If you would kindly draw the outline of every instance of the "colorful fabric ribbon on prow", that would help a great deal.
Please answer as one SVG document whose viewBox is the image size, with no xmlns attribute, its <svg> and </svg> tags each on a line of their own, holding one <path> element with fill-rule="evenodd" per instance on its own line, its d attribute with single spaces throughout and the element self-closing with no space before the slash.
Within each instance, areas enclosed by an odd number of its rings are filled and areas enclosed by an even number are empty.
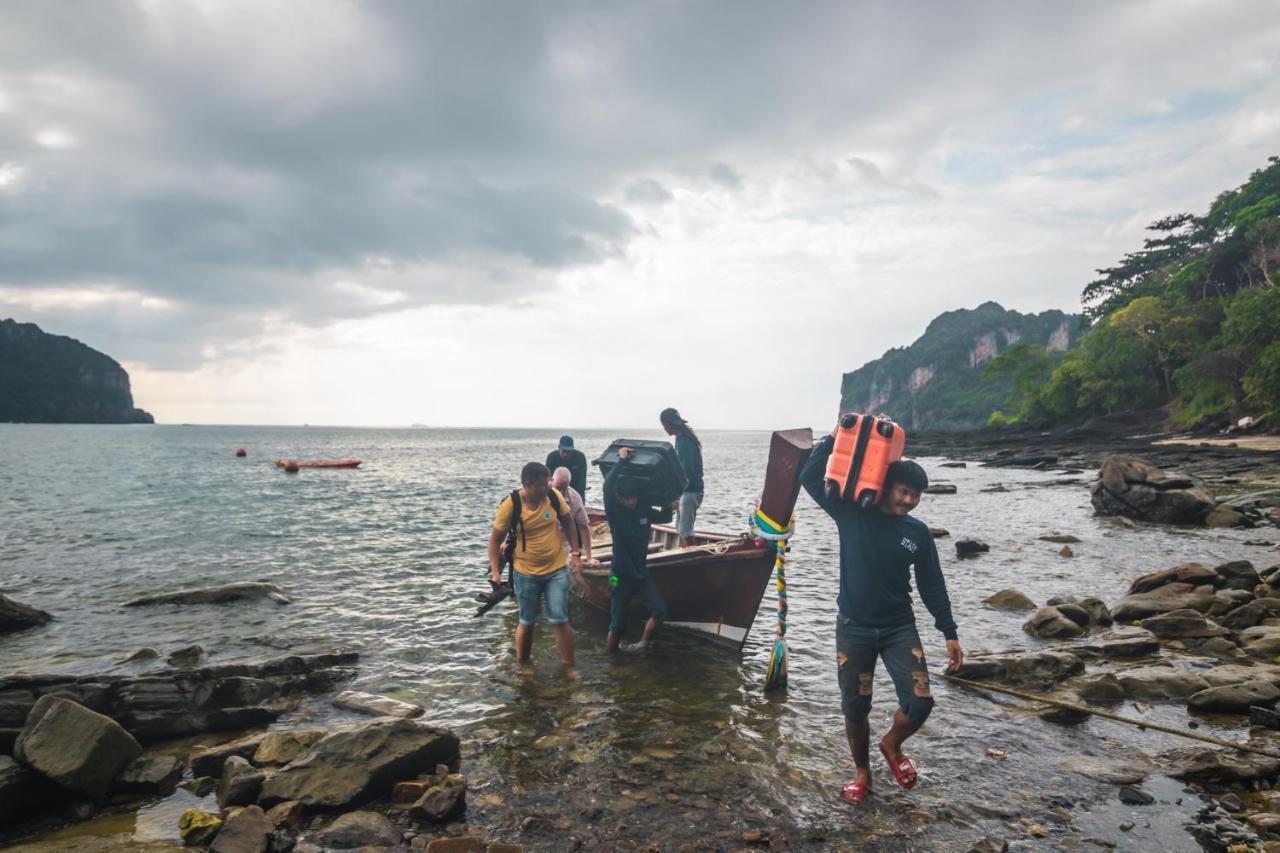
<svg viewBox="0 0 1280 853">
<path fill-rule="evenodd" d="M 794 516 L 784 526 L 770 518 L 757 506 L 749 520 L 752 537 L 772 542 L 775 548 L 776 589 L 778 594 L 775 639 L 766 674 L 764 688 L 766 692 L 787 686 L 787 666 L 785 637 L 788 611 L 786 587 L 785 562 L 789 538 L 794 531 Z"/>
</svg>

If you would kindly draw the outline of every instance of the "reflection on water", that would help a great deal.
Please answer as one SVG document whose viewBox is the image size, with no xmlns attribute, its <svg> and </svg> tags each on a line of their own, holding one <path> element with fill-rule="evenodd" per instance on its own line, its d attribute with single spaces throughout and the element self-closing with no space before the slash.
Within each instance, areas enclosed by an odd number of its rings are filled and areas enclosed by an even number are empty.
<svg viewBox="0 0 1280 853">
<path fill-rule="evenodd" d="M 568 837 L 697 840 L 759 828 L 802 848 L 857 842 L 889 849 L 959 845 L 985 831 L 1007 834 L 1005 813 L 1045 814 L 1053 797 L 1080 803 L 1108 790 L 1051 769 L 1043 756 L 1099 750 L 1099 735 L 1151 749 L 1165 742 L 1097 720 L 1070 730 L 1045 724 L 1004 703 L 936 684 L 937 711 L 911 746 L 924 778 L 920 790 L 902 794 L 879 769 L 876 795 L 855 814 L 834 799 L 850 768 L 840 719 L 834 660 L 836 540 L 831 522 L 802 495 L 788 568 L 790 688 L 784 696 L 761 693 L 775 598 L 770 591 L 743 654 L 735 655 L 668 633 L 657 655 L 609 660 L 602 653 L 606 619 L 574 605 L 581 684 L 564 682 L 544 626 L 537 641 L 533 677 L 516 676 L 508 649 L 516 615 L 508 604 L 477 620 L 471 595 L 484 586 L 485 543 L 496 502 L 514 485 L 523 462 L 544 458 L 561 431 L 369 430 L 279 428 L 0 426 L 0 588 L 56 615 L 50 626 L 0 640 L 3 670 L 125 671 L 112 662 L 137 646 L 203 645 L 215 664 L 292 647 L 349 645 L 363 652 L 356 687 L 422 703 L 428 720 L 455 728 L 467 739 L 463 757 L 475 789 L 470 816 L 481 825 L 516 829 L 527 816 L 542 818 L 549 848 Z M 1019 627 L 1025 616 L 991 611 L 980 602 L 999 588 L 1015 587 L 1039 603 L 1059 593 L 1119 598 L 1133 575 L 1180 561 L 1258 558 L 1239 532 L 1129 529 L 1092 517 L 1085 483 L 1054 485 L 1061 473 L 943 468 L 923 459 L 935 480 L 957 484 L 957 496 L 927 496 L 916 515 L 952 536 L 938 541 L 962 641 L 969 649 L 1035 646 Z M 765 433 L 706 432 L 707 490 L 699 526 L 739 532 L 761 484 L 769 439 Z M 283 585 L 295 603 L 123 609 L 118 604 L 139 594 L 257 578 Z M 275 457 L 364 458 L 361 470 L 283 473 L 270 464 Z M 316 699 L 284 721 L 299 725 L 355 720 Z M 873 724 L 880 729 L 892 711 L 893 692 L 883 671 L 877 677 Z M 952 544 L 961 535 L 982 538 L 992 550 L 976 560 L 956 561 Z M 1052 530 L 1080 536 L 1073 559 L 1035 538 Z M 943 640 L 920 609 L 922 636 L 935 669 L 943 658 Z M 602 450 L 616 433 L 596 430 L 574 434 L 589 456 Z M 988 745 L 1010 754 L 1002 763 L 983 757 Z M 1158 712 L 1186 719 L 1181 708 Z"/>
</svg>

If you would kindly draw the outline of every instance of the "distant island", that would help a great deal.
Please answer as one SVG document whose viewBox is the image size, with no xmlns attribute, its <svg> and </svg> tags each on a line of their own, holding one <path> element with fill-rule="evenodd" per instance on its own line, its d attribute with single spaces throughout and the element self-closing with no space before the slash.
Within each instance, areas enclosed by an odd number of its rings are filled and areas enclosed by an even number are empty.
<svg viewBox="0 0 1280 853">
<path fill-rule="evenodd" d="M 1072 347 L 1087 328 L 1085 317 L 1054 310 L 1031 315 L 1005 309 L 993 301 L 974 308 L 945 312 L 930 322 L 923 335 L 909 346 L 891 349 L 884 355 L 843 376 L 841 409 L 887 414 L 911 430 L 963 430 L 981 427 L 1005 402 L 1013 388 L 1012 378 L 993 375 L 983 368 L 1000 353 L 1018 344 L 1033 344 L 1059 353 Z"/>
<path fill-rule="evenodd" d="M 114 359 L 70 337 L 48 334 L 34 324 L 0 318 L 0 422 L 39 423 L 153 424 L 153 415 L 134 406 L 128 373 Z"/>
</svg>

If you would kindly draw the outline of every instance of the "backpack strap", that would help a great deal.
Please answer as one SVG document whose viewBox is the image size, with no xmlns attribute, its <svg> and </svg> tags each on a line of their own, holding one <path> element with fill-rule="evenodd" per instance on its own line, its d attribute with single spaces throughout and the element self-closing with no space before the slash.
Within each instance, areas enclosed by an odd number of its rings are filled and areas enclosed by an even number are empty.
<svg viewBox="0 0 1280 853">
<path fill-rule="evenodd" d="M 522 521 L 522 503 L 519 489 L 512 491 L 510 495 L 512 514 L 509 530 L 514 539 L 518 530 L 521 545 L 525 547 L 525 533 Z"/>
<path fill-rule="evenodd" d="M 548 488 L 548 496 L 555 512 L 557 516 L 562 515 L 564 511 L 561 504 L 557 493 L 554 488 Z"/>
</svg>

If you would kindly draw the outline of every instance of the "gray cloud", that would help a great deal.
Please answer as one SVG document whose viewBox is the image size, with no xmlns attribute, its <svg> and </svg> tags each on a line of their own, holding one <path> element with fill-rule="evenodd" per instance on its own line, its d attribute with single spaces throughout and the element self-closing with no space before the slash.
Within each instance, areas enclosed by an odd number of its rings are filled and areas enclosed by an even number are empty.
<svg viewBox="0 0 1280 853">
<path fill-rule="evenodd" d="M 996 114 L 1010 134 L 1043 119 L 1035 99 L 1098 88 L 1120 108 L 1181 83 L 1201 85 L 1208 64 L 1223 81 L 1246 72 L 1219 60 L 1213 44 L 1262 45 L 1275 35 L 1266 3 L 1223 3 L 1210 13 L 1182 7 L 1093 4 L 810 4 L 799 9 L 772 3 L 610 4 L 441 3 L 147 4 L 119 0 L 83 4 L 38 1 L 6 3 L 0 35 L 0 166 L 11 163 L 21 176 L 0 191 L 0 287 L 29 293 L 90 286 L 142 294 L 172 303 L 168 313 L 111 308 L 47 307 L 37 312 L 52 328 L 98 330 L 116 355 L 166 367 L 196 364 L 205 348 L 254 337 L 267 313 L 310 325 L 436 303 L 491 304 L 554 288 L 558 273 L 620 257 L 643 230 L 624 206 L 670 204 L 672 182 L 692 174 L 740 190 L 763 161 L 824 157 L 847 164 L 866 188 L 927 198 L 936 192 L 915 178 L 915 163 L 957 124 Z M 896 166 L 857 152 L 891 150 Z M 1153 66 L 1163 69 L 1160 89 L 1145 83 Z"/>
</svg>

